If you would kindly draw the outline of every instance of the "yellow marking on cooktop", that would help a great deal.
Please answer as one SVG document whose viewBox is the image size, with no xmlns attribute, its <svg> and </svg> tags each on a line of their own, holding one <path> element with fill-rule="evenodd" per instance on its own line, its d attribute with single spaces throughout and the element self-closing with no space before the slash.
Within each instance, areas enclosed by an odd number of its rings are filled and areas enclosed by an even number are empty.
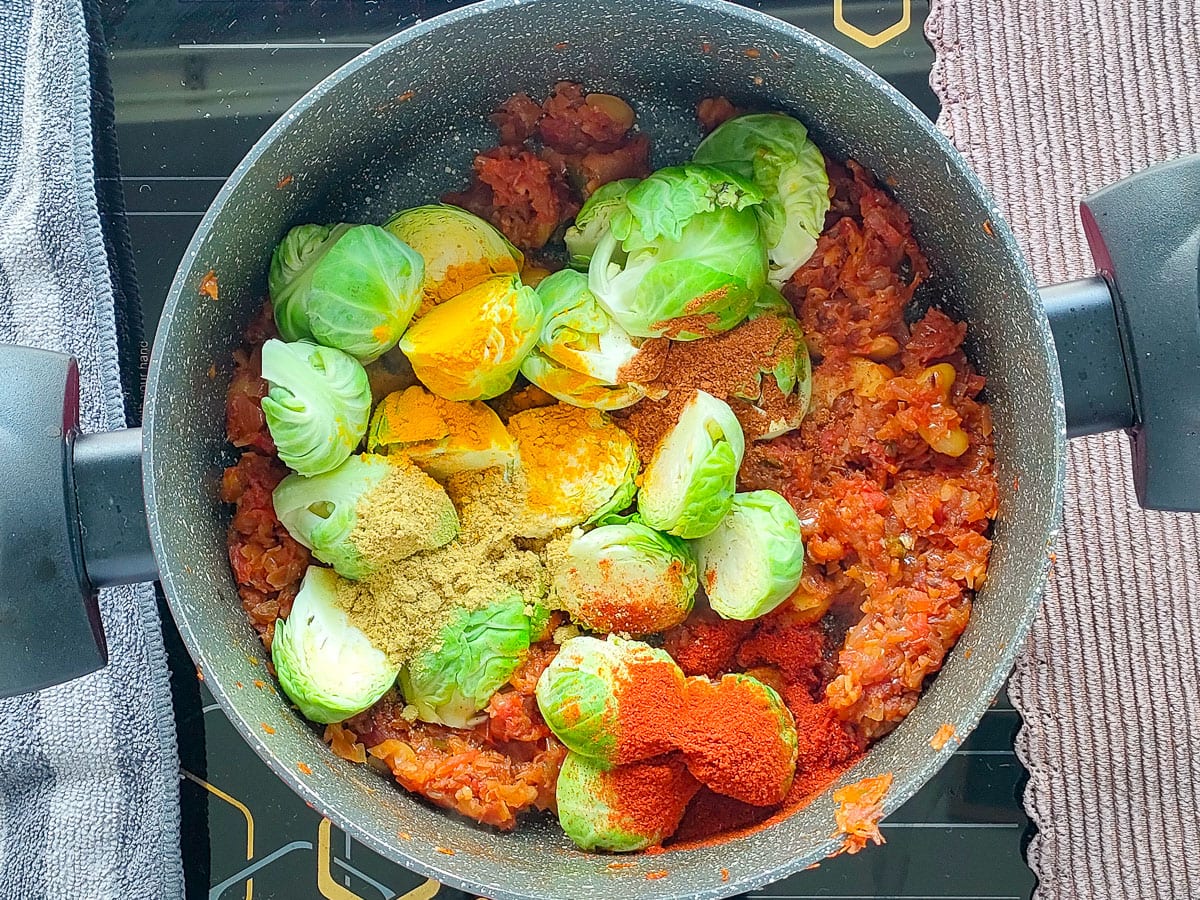
<svg viewBox="0 0 1200 900">
<path fill-rule="evenodd" d="M 318 828 L 317 857 L 317 885 L 321 895 L 329 900 L 366 900 L 366 899 L 334 881 L 331 872 L 332 853 L 331 848 L 331 821 L 323 817 Z M 396 898 L 396 900 L 432 900 L 441 888 L 441 884 L 433 879 L 428 879 L 425 883 Z"/>
<path fill-rule="evenodd" d="M 237 799 L 203 779 L 186 770 L 181 770 L 183 777 L 199 785 L 212 794 L 236 809 L 242 814 L 246 821 L 246 858 L 248 862 L 254 855 L 254 818 L 248 807 Z M 246 883 L 245 900 L 253 900 L 253 878 L 247 878 Z"/>
<path fill-rule="evenodd" d="M 880 46 L 888 41 L 905 33 L 911 25 L 911 0 L 902 0 L 902 11 L 900 20 L 877 33 L 869 33 L 846 20 L 843 8 L 843 0 L 834 0 L 834 26 L 837 31 L 866 47 L 872 49 Z"/>
</svg>

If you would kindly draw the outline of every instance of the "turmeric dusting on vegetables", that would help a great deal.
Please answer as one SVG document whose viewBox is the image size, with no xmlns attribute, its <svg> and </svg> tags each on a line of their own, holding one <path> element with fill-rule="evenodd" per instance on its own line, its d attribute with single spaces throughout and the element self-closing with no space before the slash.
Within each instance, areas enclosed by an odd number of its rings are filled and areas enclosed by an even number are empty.
<svg viewBox="0 0 1200 900">
<path fill-rule="evenodd" d="M 583 523 L 609 511 L 616 512 L 628 505 L 636 487 L 633 480 L 638 468 L 638 457 L 632 439 L 603 412 L 560 403 L 553 406 L 528 410 L 512 416 L 507 427 L 516 442 L 528 488 L 524 518 L 520 533 L 529 537 L 547 537 L 557 529 Z"/>
</svg>

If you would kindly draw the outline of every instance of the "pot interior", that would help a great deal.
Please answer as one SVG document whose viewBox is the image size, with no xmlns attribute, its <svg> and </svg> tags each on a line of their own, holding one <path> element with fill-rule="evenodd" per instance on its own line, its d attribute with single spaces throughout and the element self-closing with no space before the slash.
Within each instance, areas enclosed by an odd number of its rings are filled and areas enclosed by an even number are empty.
<svg viewBox="0 0 1200 900">
<path fill-rule="evenodd" d="M 913 713 L 842 781 L 892 771 L 896 777 L 885 808 L 892 812 L 943 763 L 955 744 L 934 752 L 928 741 L 944 722 L 965 737 L 1004 681 L 1038 601 L 1058 516 L 1064 437 L 1058 370 L 1040 302 L 1010 232 L 961 160 L 914 107 L 866 69 L 801 30 L 718 0 L 507 0 L 489 1 L 424 23 L 389 40 L 339 71 L 290 110 L 237 169 L 199 228 L 171 290 L 154 350 L 146 412 L 148 509 L 164 587 L 185 640 L 227 713 L 256 751 L 306 800 L 374 849 L 423 874 L 490 898 L 649 898 L 730 896 L 799 870 L 836 847 L 829 792 L 783 823 L 714 848 L 672 851 L 614 871 L 611 857 L 577 852 L 553 822 L 531 822 L 512 835 L 497 835 L 416 800 L 371 769 L 332 757 L 315 730 L 273 693 L 236 688 L 263 677 L 263 650 L 241 610 L 224 551 L 228 514 L 216 497 L 222 468 L 236 459 L 222 431 L 224 395 L 242 330 L 262 303 L 270 251 L 290 225 L 313 221 L 383 221 L 392 212 L 464 186 L 474 152 L 496 142 L 487 114 L 516 90 L 543 97 L 556 80 L 571 79 L 630 100 L 652 142 L 654 167 L 685 159 L 701 137 L 693 112 L 699 98 L 723 93 L 744 108 L 785 110 L 803 120 L 828 156 L 857 159 L 890 185 L 910 214 L 935 276 L 928 297 L 970 323 L 970 352 L 989 382 L 1002 498 L 988 583 L 979 593 L 969 629 Z M 219 278 L 219 301 L 201 296 L 197 289 L 209 269 Z"/>
</svg>

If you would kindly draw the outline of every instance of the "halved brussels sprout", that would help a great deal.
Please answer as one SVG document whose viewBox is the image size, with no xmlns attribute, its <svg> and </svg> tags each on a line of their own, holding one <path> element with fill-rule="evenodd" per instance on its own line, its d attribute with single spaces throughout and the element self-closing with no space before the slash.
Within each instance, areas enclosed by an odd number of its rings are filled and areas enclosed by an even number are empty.
<svg viewBox="0 0 1200 900">
<path fill-rule="evenodd" d="M 622 370 L 627 370 L 639 353 L 639 343 L 621 328 L 588 289 L 588 280 L 585 274 L 568 269 L 553 274 L 541 282 L 536 291 L 543 304 L 543 323 L 537 346 L 543 354 L 565 367 L 609 385 L 622 384 Z M 652 377 L 658 373 L 651 372 L 645 377 Z"/>
<path fill-rule="evenodd" d="M 760 113 L 736 117 L 719 126 L 700 144 L 694 155 L 694 162 L 713 165 L 752 179 L 765 196 L 765 202 L 755 209 L 761 223 L 771 263 L 770 280 L 777 285 L 785 283 L 797 269 L 811 257 L 824 226 L 825 215 L 830 206 L 829 182 L 822 153 L 809 138 L 806 127 L 795 118 L 779 113 Z"/>
<path fill-rule="evenodd" d="M 569 255 L 569 264 L 574 268 L 585 271 L 600 239 L 607 230 L 613 214 L 620 209 L 629 190 L 640 181 L 635 178 L 628 178 L 602 184 L 584 203 L 573 223 L 566 231 L 564 238 Z"/>
<path fill-rule="evenodd" d="M 640 337 L 664 336 L 679 340 L 693 340 L 729 330 L 745 317 L 767 277 L 767 253 L 753 207 L 762 202 L 762 194 L 752 183 L 733 173 L 712 167 L 691 164 L 657 171 L 630 189 L 611 217 L 608 231 L 599 240 L 588 268 L 589 288 L 625 330 Z"/>
<path fill-rule="evenodd" d="M 773 491 L 762 490 L 735 494 L 730 510 L 715 530 L 693 543 L 711 608 L 725 619 L 748 620 L 762 616 L 776 608 L 793 593 L 800 583 L 804 561 L 804 549 L 798 516 L 788 501 Z"/>
<path fill-rule="evenodd" d="M 575 637 L 563 643 L 556 657 L 539 677 L 535 691 L 538 706 L 548 726 L 570 751 L 598 760 L 604 767 L 652 758 L 677 747 L 676 733 L 648 732 L 646 723 L 629 714 L 645 702 L 653 703 L 673 721 L 683 724 L 685 680 L 682 671 L 666 651 L 610 635 L 606 641 L 587 636 Z"/>
<path fill-rule="evenodd" d="M 378 226 L 340 224 L 331 226 L 303 225 L 291 229 L 273 253 L 269 276 L 269 288 L 277 326 L 285 340 L 311 339 L 322 345 L 343 350 L 365 364 L 375 360 L 399 341 L 419 304 L 424 265 L 420 256 L 402 241 Z"/>
<path fill-rule="evenodd" d="M 786 314 L 765 313 L 758 317 L 779 322 L 778 337 L 772 350 L 763 356 L 760 371 L 752 378 L 734 389 L 729 399 L 730 404 L 755 440 L 770 440 L 799 427 L 810 405 L 812 390 L 812 371 L 809 353 L 800 325 L 789 310 Z"/>
<path fill-rule="evenodd" d="M 532 383 L 557 399 L 574 406 L 609 411 L 626 408 L 636 403 L 645 396 L 645 390 L 637 384 L 611 385 L 582 374 L 564 366 L 534 348 L 525 359 L 521 367 L 521 373 Z"/>
<path fill-rule="evenodd" d="M 793 716 L 776 690 L 750 675 L 735 673 L 714 681 L 701 677 L 688 678 L 686 690 L 688 713 L 687 735 L 683 747 L 689 771 L 710 790 L 755 806 L 773 806 L 785 800 L 793 782 L 798 758 L 798 738 Z M 730 728 L 731 721 L 743 723 L 741 728 Z M 747 733 L 760 736 L 751 741 L 746 739 Z"/>
<path fill-rule="evenodd" d="M 519 273 L 525 261 L 522 253 L 488 222 L 458 207 L 445 204 L 433 204 L 401 211 L 392 216 L 383 227 L 418 252 L 424 260 L 423 300 L 416 316 L 422 316 L 435 306 L 496 275 Z"/>
<path fill-rule="evenodd" d="M 556 802 L 560 826 L 579 848 L 586 851 L 634 852 L 660 844 L 675 832 L 689 803 L 700 787 L 677 754 L 658 759 L 634 763 L 610 771 L 595 760 L 575 753 L 567 753 L 559 774 L 556 789 Z M 636 816 L 629 811 L 635 804 L 639 812 Z M 634 790 L 637 799 L 625 793 Z"/>
<path fill-rule="evenodd" d="M 638 384 L 630 383 L 632 373 L 642 382 L 655 378 L 666 355 L 644 352 L 640 346 L 643 342 L 633 338 L 620 327 L 588 289 L 588 280 L 585 274 L 568 269 L 553 274 L 542 281 L 537 290 L 544 307 L 544 320 L 537 347 L 529 353 L 521 369 L 526 378 L 560 400 L 577 406 L 610 410 L 627 407 L 641 399 L 646 393 Z"/>
<path fill-rule="evenodd" d="M 371 398 L 368 378 L 361 364 L 349 354 L 306 341 L 286 342 L 270 339 L 262 346 L 262 376 L 269 384 L 268 394 L 260 401 L 265 419 L 281 460 L 297 473 L 311 476 L 332 470 L 347 459 L 362 439 L 370 412 Z"/>
<path fill-rule="evenodd" d="M 383 696 L 396 680 L 397 671 L 382 652 L 373 646 L 365 634 L 353 625 L 336 603 L 338 576 L 330 569 L 313 566 L 308 568 L 287 620 L 277 620 L 271 648 L 272 659 L 282 690 L 308 720 L 325 724 L 340 722 L 369 708 Z"/>
<path fill-rule="evenodd" d="M 368 433 L 368 450 L 372 452 L 403 453 L 434 479 L 444 481 L 458 473 L 514 465 L 517 459 L 517 445 L 494 411 L 481 401 L 461 402 L 445 400 L 417 385 L 403 391 L 390 394 L 377 406 Z"/>
<path fill-rule="evenodd" d="M 577 529 L 572 533 L 561 557 L 550 564 L 553 598 L 576 622 L 593 631 L 627 633 L 637 635 L 656 633 L 683 622 L 691 611 L 697 586 L 696 564 L 686 543 L 681 539 L 663 534 L 637 522 L 602 525 L 587 532 Z"/>
<path fill-rule="evenodd" d="M 521 466 L 527 486 L 527 504 L 518 527 L 521 537 L 546 538 L 556 530 L 593 521 L 606 514 L 624 509 L 634 498 L 639 463 L 635 446 L 631 438 L 606 415 L 594 409 L 583 409 L 560 403 L 554 406 L 531 409 L 512 415 L 507 428 L 517 443 Z"/>
<path fill-rule="evenodd" d="M 482 719 L 477 713 L 486 707 L 492 694 L 507 682 L 530 646 L 531 623 L 523 597 L 515 592 L 482 609 L 461 611 L 439 633 L 435 649 L 426 650 L 408 662 L 400 672 L 399 681 L 405 700 L 416 708 L 419 720 L 467 729 Z"/>
<path fill-rule="evenodd" d="M 454 506 L 442 488 L 402 455 L 386 456 L 363 454 L 351 457 L 335 470 L 311 477 L 295 474 L 285 477 L 273 491 L 273 504 L 277 516 L 291 536 L 346 578 L 359 579 L 386 564 L 448 543 L 458 534 L 458 519 Z"/>
<path fill-rule="evenodd" d="M 525 286 L 514 276 L 499 276 L 480 283 L 436 307 L 416 322 L 401 339 L 400 347 L 412 364 L 417 377 L 434 393 L 451 400 L 475 400 L 495 398 L 512 386 L 523 359 L 536 342 L 542 321 L 542 304 L 535 291 Z"/>
<path fill-rule="evenodd" d="M 735 490 L 737 474 L 744 455 L 744 437 L 740 424 L 728 404 L 702 391 L 696 391 L 681 411 L 679 419 L 659 445 L 645 471 L 638 497 L 638 512 L 649 527 L 688 539 L 699 538 L 713 531 L 730 508 Z"/>
</svg>

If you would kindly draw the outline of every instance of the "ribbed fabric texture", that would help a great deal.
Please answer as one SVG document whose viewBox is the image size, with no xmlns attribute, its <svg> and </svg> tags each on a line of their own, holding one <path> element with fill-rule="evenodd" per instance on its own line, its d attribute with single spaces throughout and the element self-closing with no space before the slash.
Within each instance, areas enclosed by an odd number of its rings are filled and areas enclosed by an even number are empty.
<svg viewBox="0 0 1200 900">
<path fill-rule="evenodd" d="M 1200 896 L 1200 517 L 1142 512 L 1135 503 L 1127 442 L 1122 435 L 1106 435 L 1071 443 L 1066 491 L 1065 526 L 1044 604 L 1010 685 L 1010 695 L 1025 719 L 1016 749 L 1030 772 L 1024 804 L 1039 829 L 1027 852 L 1041 900 L 1192 898 Z M 937 57 L 931 81 L 943 105 L 939 124 L 990 188 L 1006 213 L 1041 284 L 1089 275 L 1093 268 L 1077 215 L 1078 201 L 1090 192 L 1150 164 L 1200 150 L 1200 5 L 1194 0 L 1057 0 L 933 0 L 927 31 Z"/>
<path fill-rule="evenodd" d="M 0 900 L 173 900 L 184 895 L 179 841 L 178 763 L 167 666 L 153 588 L 147 583 L 102 590 L 99 601 L 111 659 L 105 670 L 35 694 L 0 700 Z M 112 288 L 94 189 L 87 34 L 81 0 L 0 0 L 0 341 L 71 353 L 79 359 L 81 427 L 91 433 L 125 426 Z"/>
</svg>

